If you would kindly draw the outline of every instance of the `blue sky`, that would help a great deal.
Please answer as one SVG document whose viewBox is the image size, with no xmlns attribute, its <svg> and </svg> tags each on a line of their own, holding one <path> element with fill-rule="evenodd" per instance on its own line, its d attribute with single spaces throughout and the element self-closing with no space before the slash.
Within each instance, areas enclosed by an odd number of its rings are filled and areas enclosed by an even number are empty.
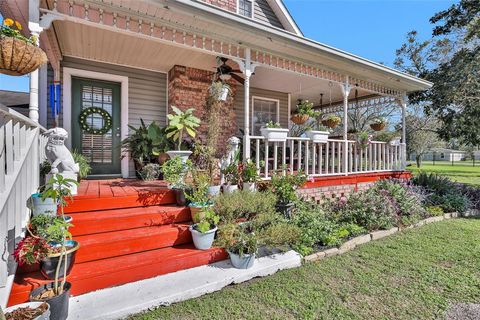
<svg viewBox="0 0 480 320">
<path fill-rule="evenodd" d="M 446 8 L 458 1 L 446 0 L 283 0 L 306 37 L 316 40 L 323 43 L 361 56 L 376 62 L 381 62 L 391 67 L 395 58 L 395 51 L 402 43 L 407 32 L 414 29 L 419 31 L 421 38 L 430 38 L 432 27 L 428 21 L 433 14 Z M 28 77 L 11 77 L 0 74 L 0 89 L 18 91 L 28 91 Z"/>
</svg>

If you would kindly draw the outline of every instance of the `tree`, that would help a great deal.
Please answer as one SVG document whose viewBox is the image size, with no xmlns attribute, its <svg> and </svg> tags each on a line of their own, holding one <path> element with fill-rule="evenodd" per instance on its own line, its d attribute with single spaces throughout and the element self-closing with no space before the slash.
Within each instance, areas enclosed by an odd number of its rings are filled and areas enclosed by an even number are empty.
<svg viewBox="0 0 480 320">
<path fill-rule="evenodd" d="M 425 112 L 436 116 L 440 121 L 438 129 L 439 136 L 446 140 L 457 139 L 463 143 L 474 146 L 480 145 L 480 127 L 477 120 L 480 116 L 480 84 L 478 78 L 480 70 L 480 6 L 478 0 L 462 0 L 458 3 L 453 5 L 449 9 L 439 12 L 430 19 L 431 23 L 436 24 L 433 30 L 433 38 L 426 41 L 419 41 L 415 31 L 408 33 L 406 42 L 397 50 L 395 64 L 399 68 L 408 73 L 422 77 L 434 83 L 433 87 L 428 91 L 413 94 L 409 97 L 413 103 L 425 105 Z"/>
<path fill-rule="evenodd" d="M 438 127 L 438 121 L 434 116 L 425 114 L 422 111 L 422 107 L 418 105 L 411 107 L 411 108 L 406 117 L 406 128 L 407 150 L 407 154 L 415 153 L 415 159 L 417 167 L 421 167 L 423 155 L 433 148 L 442 146 L 442 144 L 439 140 L 438 136 L 436 132 Z"/>
</svg>

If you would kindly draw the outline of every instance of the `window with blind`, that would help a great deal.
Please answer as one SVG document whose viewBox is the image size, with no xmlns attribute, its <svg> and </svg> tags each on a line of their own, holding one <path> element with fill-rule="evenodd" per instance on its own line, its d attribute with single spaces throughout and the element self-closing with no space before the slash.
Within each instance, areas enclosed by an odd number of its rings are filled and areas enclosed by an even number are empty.
<svg viewBox="0 0 480 320">
<path fill-rule="evenodd" d="M 253 105 L 252 116 L 252 135 L 260 135 L 260 128 L 270 121 L 279 122 L 279 101 L 277 100 L 270 99 L 258 97 L 254 97 L 252 107 Z"/>
</svg>

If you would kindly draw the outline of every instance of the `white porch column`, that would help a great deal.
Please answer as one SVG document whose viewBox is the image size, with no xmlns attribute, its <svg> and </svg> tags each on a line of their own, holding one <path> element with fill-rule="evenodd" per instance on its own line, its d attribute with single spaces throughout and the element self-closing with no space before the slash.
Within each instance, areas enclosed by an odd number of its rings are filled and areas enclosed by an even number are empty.
<svg viewBox="0 0 480 320">
<path fill-rule="evenodd" d="M 343 100 L 343 117 L 344 129 L 343 138 L 344 142 L 343 153 L 343 171 L 345 175 L 348 175 L 348 97 L 350 93 L 351 89 L 348 76 L 347 75 L 346 81 L 341 88 L 342 88 Z"/>
<path fill-rule="evenodd" d="M 38 69 L 30 73 L 30 85 L 29 92 L 30 96 L 29 107 L 29 118 L 35 122 L 39 122 L 39 71 Z M 39 37 L 43 29 L 39 24 L 40 19 L 39 4 L 39 0 L 33 0 L 29 2 L 29 22 L 28 26 L 32 36 L 36 36 L 36 45 L 39 46 Z"/>
<path fill-rule="evenodd" d="M 401 162 L 402 166 L 402 170 L 405 170 L 406 166 L 406 161 L 407 157 L 406 150 L 406 112 L 408 100 L 408 97 L 405 93 L 399 100 L 401 106 L 402 112 L 402 127 L 401 148 L 401 158 L 402 156 Z"/>
<path fill-rule="evenodd" d="M 244 71 L 245 78 L 244 85 L 244 130 L 243 153 L 243 157 L 245 161 L 250 159 L 250 115 L 250 78 L 252 74 L 251 56 L 251 52 L 250 48 L 246 48 L 245 52 Z"/>
</svg>

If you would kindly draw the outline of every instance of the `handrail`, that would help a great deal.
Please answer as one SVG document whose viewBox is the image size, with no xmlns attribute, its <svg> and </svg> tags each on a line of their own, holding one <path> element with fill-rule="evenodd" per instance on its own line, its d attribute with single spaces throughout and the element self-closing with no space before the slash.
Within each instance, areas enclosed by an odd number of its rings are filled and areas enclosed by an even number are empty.
<svg viewBox="0 0 480 320">
<path fill-rule="evenodd" d="M 0 105 L 0 113 L 1 113 L 6 116 L 10 116 L 16 118 L 21 121 L 28 124 L 32 127 L 37 127 L 43 132 L 47 131 L 48 130 L 39 124 L 40 123 L 35 122 L 29 118 L 22 114 L 10 108 Z"/>
</svg>

